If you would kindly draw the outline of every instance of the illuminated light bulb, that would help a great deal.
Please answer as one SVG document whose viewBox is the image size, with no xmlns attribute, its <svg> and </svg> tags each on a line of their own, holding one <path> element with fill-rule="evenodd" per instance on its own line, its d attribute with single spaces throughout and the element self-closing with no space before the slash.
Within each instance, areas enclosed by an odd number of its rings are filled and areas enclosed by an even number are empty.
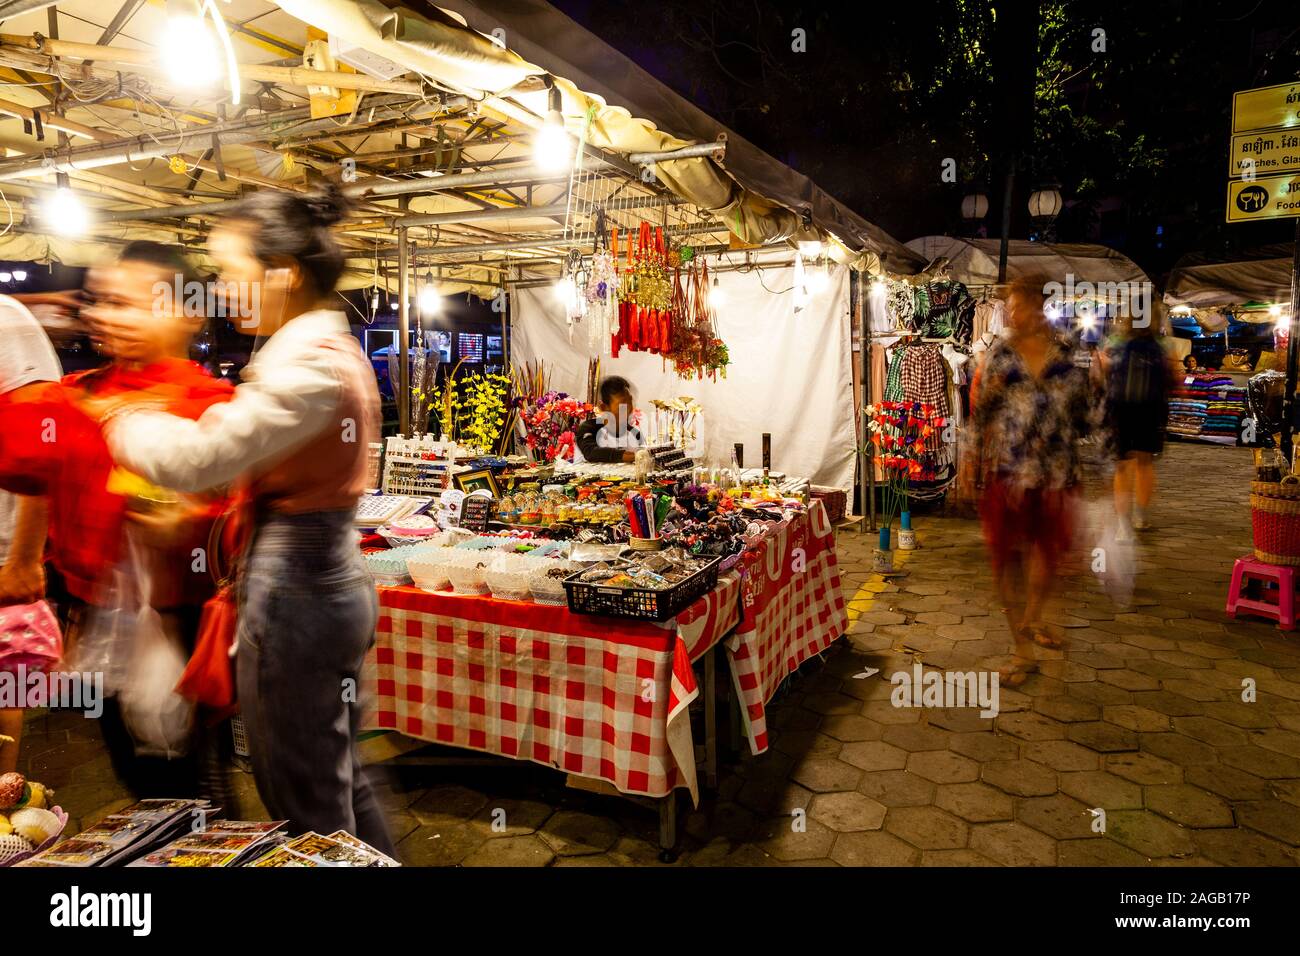
<svg viewBox="0 0 1300 956">
<path fill-rule="evenodd" d="M 396 311 L 399 307 L 399 303 L 395 300 L 390 303 L 391 310 Z"/>
<path fill-rule="evenodd" d="M 1275 319 L 1281 316 L 1282 310 L 1280 305 L 1275 304 L 1268 307 L 1268 314 Z"/>
<path fill-rule="evenodd" d="M 558 172 L 568 170 L 573 164 L 575 153 L 574 143 L 565 130 L 563 117 L 561 113 L 561 98 L 559 89 L 552 87 L 548 95 L 548 108 L 543 126 L 533 136 L 533 154 L 535 163 L 547 171 Z"/>
<path fill-rule="evenodd" d="M 221 78 L 223 71 L 222 56 L 215 38 L 199 13 L 197 4 L 174 6 L 176 11 L 168 15 L 159 46 L 163 62 L 172 81 L 179 86 L 190 88 L 211 85 Z"/>
<path fill-rule="evenodd" d="M 725 290 L 721 288 L 717 277 L 715 276 L 712 281 L 712 285 L 709 291 L 708 298 L 710 307 L 716 310 L 721 308 L 726 305 L 727 297 Z"/>
<path fill-rule="evenodd" d="M 1047 307 L 1045 314 L 1049 320 L 1055 321 L 1061 318 L 1062 314 L 1061 308 L 1054 304 Z"/>
<path fill-rule="evenodd" d="M 1280 316 L 1277 320 L 1275 326 L 1275 330 L 1284 332 L 1288 331 L 1291 323 L 1291 316 Z"/>
<path fill-rule="evenodd" d="M 0 271 L 0 283 L 4 283 L 6 284 L 12 281 L 13 277 L 12 273 Z"/>
<path fill-rule="evenodd" d="M 14 270 L 12 274 L 13 278 L 16 282 L 23 282 L 27 277 L 27 272 L 24 270 Z"/>
<path fill-rule="evenodd" d="M 885 282 L 881 280 L 874 280 L 871 282 L 869 295 L 878 302 L 884 299 L 887 293 Z"/>
<path fill-rule="evenodd" d="M 1095 326 L 1096 322 L 1094 317 L 1089 313 L 1082 318 L 1082 325 L 1085 330 L 1092 330 Z"/>
<path fill-rule="evenodd" d="M 432 274 L 428 273 L 423 285 L 418 294 L 417 300 L 418 308 L 423 315 L 431 315 L 437 312 L 441 304 L 442 297 L 434 286 Z"/>
<path fill-rule="evenodd" d="M 43 212 L 46 226 L 55 233 L 68 236 L 77 235 L 85 232 L 89 222 L 87 210 L 79 198 L 69 188 L 61 187 L 54 191 L 44 203 Z"/>
<path fill-rule="evenodd" d="M 807 286 L 810 295 L 818 295 L 827 289 L 830 283 L 828 270 L 823 269 L 819 269 L 812 272 L 808 279 Z"/>
</svg>

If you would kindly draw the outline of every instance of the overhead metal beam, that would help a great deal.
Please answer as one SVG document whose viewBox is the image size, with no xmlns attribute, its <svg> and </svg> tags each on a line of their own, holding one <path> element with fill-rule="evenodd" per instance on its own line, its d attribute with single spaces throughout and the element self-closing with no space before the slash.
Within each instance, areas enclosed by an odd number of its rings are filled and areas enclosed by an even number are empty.
<svg viewBox="0 0 1300 956">
<path fill-rule="evenodd" d="M 693 145 L 673 150 L 650 152 L 631 153 L 628 157 L 629 161 L 636 164 L 647 165 L 663 162 L 702 157 L 719 158 L 725 154 L 726 148 L 726 141 L 713 142 Z"/>
</svg>

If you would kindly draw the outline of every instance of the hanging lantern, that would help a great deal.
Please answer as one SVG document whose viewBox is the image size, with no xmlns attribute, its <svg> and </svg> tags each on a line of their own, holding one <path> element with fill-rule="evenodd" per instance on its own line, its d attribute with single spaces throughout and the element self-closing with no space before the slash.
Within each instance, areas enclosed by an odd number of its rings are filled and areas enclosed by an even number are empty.
<svg viewBox="0 0 1300 956">
<path fill-rule="evenodd" d="M 1063 207 L 1059 184 L 1049 183 L 1041 186 L 1032 193 L 1028 202 L 1028 208 L 1031 216 L 1037 221 L 1049 223 L 1059 215 Z"/>
<path fill-rule="evenodd" d="M 963 198 L 961 205 L 961 214 L 964 219 L 970 221 L 984 220 L 988 212 L 989 204 L 988 196 L 981 191 L 969 194 Z"/>
</svg>

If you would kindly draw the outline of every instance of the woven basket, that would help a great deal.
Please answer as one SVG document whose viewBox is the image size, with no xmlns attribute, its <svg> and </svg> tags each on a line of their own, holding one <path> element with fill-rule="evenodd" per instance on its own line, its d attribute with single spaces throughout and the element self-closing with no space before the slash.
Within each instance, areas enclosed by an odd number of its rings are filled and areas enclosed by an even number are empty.
<svg viewBox="0 0 1300 956">
<path fill-rule="evenodd" d="M 1274 497 L 1252 494 L 1250 498 L 1254 547 L 1256 558 L 1266 563 L 1287 566 L 1300 566 L 1300 499 L 1287 497 Z"/>
<path fill-rule="evenodd" d="M 1289 499 L 1300 498 L 1300 482 L 1293 481 L 1285 483 L 1251 481 L 1251 492 L 1257 496 Z"/>
</svg>

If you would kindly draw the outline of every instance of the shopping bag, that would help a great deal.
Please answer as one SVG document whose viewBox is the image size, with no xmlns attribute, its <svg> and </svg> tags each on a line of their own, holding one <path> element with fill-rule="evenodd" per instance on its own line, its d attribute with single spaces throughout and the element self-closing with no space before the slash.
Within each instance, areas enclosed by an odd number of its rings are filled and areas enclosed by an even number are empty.
<svg viewBox="0 0 1300 956">
<path fill-rule="evenodd" d="M 194 703 L 219 711 L 230 711 L 235 704 L 236 694 L 231 655 L 235 640 L 237 624 L 237 604 L 234 586 L 226 585 L 204 604 L 195 649 L 176 687 L 177 692 Z"/>
<path fill-rule="evenodd" d="M 176 758 L 187 753 L 194 722 L 194 704 L 174 690 L 187 666 L 188 657 L 177 634 L 168 631 L 158 613 L 151 605 L 151 585 L 147 564 L 141 558 L 139 546 L 128 537 L 130 553 L 138 595 L 138 604 L 129 625 L 133 646 L 125 682 L 118 695 L 123 720 L 135 743 L 137 755 Z"/>
<path fill-rule="evenodd" d="M 62 637 L 57 619 L 48 604 L 43 600 L 29 604 L 0 607 L 0 673 L 16 674 L 21 666 L 28 672 L 43 672 L 53 667 L 62 658 L 63 648 Z"/>
</svg>

